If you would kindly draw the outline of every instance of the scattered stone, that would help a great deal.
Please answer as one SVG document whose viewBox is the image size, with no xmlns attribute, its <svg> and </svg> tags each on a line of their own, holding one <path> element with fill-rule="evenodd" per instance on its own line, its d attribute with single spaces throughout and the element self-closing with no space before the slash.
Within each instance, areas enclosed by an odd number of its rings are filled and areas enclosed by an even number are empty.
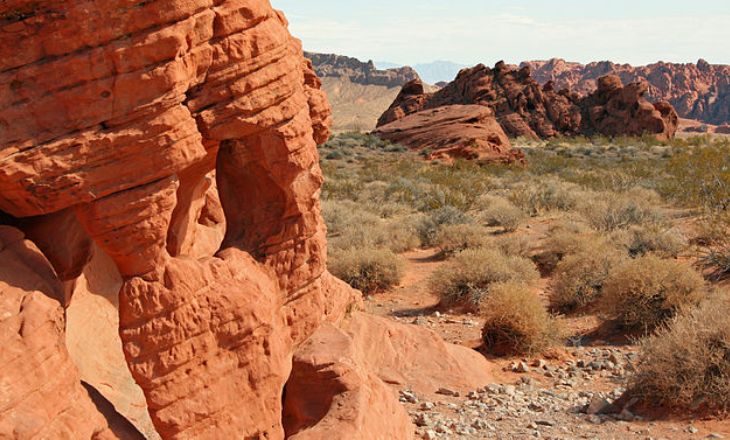
<svg viewBox="0 0 730 440">
<path fill-rule="evenodd" d="M 584 411 L 586 414 L 593 415 L 602 413 L 604 411 L 611 405 L 609 401 L 604 398 L 597 396 L 593 396 L 588 404 L 585 408 Z"/>
<path fill-rule="evenodd" d="M 399 400 L 404 403 L 411 403 L 413 404 L 418 403 L 418 399 L 416 395 L 411 391 L 407 390 L 401 390 L 400 393 L 400 398 Z"/>
<path fill-rule="evenodd" d="M 433 430 L 427 430 L 423 435 L 423 439 L 426 440 L 435 440 L 438 438 L 438 434 Z"/>
<path fill-rule="evenodd" d="M 436 394 L 444 395 L 446 396 L 459 397 L 460 396 L 459 392 L 442 387 L 442 388 L 437 389 Z"/>
</svg>

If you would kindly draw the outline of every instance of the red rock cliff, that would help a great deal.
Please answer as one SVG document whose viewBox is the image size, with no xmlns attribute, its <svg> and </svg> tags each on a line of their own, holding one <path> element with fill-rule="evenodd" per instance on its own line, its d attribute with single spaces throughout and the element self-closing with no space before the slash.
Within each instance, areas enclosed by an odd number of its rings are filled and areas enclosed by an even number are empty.
<svg viewBox="0 0 730 440">
<path fill-rule="evenodd" d="M 730 122 L 730 65 L 713 65 L 701 59 L 696 63 L 669 63 L 661 62 L 643 66 L 634 66 L 627 64 L 618 64 L 607 61 L 590 63 L 586 65 L 566 61 L 562 59 L 553 59 L 546 61 L 532 61 L 521 64 L 532 68 L 535 79 L 542 84 L 553 81 L 557 88 L 568 88 L 586 95 L 597 90 L 597 81 L 600 77 L 611 74 L 620 77 L 623 83 L 647 82 L 647 97 L 651 102 L 667 101 L 674 106 L 680 117 L 699 120 L 718 125 Z"/>
<path fill-rule="evenodd" d="M 0 5 L 0 235 L 0 390 L 0 438 L 137 438 L 141 434 L 114 413 L 141 407 L 118 388 L 101 393 L 115 405 L 111 411 L 99 402 L 99 394 L 81 387 L 80 373 L 99 386 L 115 387 L 94 375 L 107 375 L 123 383 L 128 370 L 143 395 L 153 428 L 137 413 L 136 426 L 150 436 L 166 438 L 279 438 L 296 434 L 304 437 L 318 418 L 283 428 L 284 405 L 290 421 L 307 410 L 306 398 L 283 390 L 290 379 L 292 390 L 309 390 L 297 380 L 308 373 L 291 369 L 294 353 L 313 335 L 326 342 L 346 338 L 324 323 L 338 323 L 360 296 L 327 273 L 325 236 L 318 195 L 322 180 L 315 143 L 327 140 L 331 112 L 310 65 L 303 57 L 300 43 L 289 35 L 285 18 L 264 0 L 42 1 L 11 0 Z M 328 426 L 343 419 L 360 438 L 410 438 L 413 426 L 391 390 L 377 376 L 377 364 L 347 364 L 358 373 L 346 382 L 361 392 L 337 397 L 356 411 L 324 417 Z M 123 371 L 100 371 L 84 363 L 92 350 L 108 350 L 103 359 L 114 359 L 112 343 L 125 353 Z M 118 330 L 91 325 L 99 309 L 118 311 Z M 483 375 L 471 378 L 474 386 L 487 379 L 485 360 L 471 359 Z M 381 406 L 369 412 L 367 396 L 376 396 Z M 78 337 L 94 328 L 99 338 Z M 307 368 L 305 350 L 296 365 Z M 75 316 L 87 318 L 89 322 L 68 321 Z"/>
</svg>

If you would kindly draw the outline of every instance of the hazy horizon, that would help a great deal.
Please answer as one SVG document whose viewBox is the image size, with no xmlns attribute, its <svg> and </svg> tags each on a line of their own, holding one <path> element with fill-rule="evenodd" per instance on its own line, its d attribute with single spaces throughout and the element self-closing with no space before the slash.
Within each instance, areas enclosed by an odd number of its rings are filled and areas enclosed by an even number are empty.
<svg viewBox="0 0 730 440">
<path fill-rule="evenodd" d="M 332 0 L 272 0 L 272 5 L 286 12 L 292 34 L 302 39 L 306 50 L 352 56 L 360 59 L 404 65 L 425 64 L 438 60 L 470 65 L 479 63 L 492 64 L 500 60 L 516 64 L 522 61 L 557 58 L 584 63 L 607 60 L 643 66 L 660 61 L 686 63 L 702 58 L 713 64 L 730 64 L 730 3 L 725 0 L 706 0 L 694 2 L 647 0 L 642 2 L 618 0 L 610 4 L 598 4 L 575 0 L 565 0 L 548 4 L 534 0 L 495 0 L 488 3 L 478 0 L 457 0 L 448 5 L 441 1 L 428 0 L 370 1 L 366 4 L 355 4 Z"/>
</svg>

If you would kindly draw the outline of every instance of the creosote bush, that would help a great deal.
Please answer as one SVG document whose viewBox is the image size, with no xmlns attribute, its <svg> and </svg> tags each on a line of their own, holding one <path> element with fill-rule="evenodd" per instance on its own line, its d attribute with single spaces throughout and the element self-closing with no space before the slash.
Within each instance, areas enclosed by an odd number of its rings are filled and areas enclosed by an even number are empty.
<svg viewBox="0 0 730 440">
<path fill-rule="evenodd" d="M 328 268 L 332 274 L 346 282 L 351 286 L 360 290 L 365 294 L 372 294 L 382 291 L 398 284 L 403 276 L 403 262 L 399 257 L 389 250 L 385 249 L 358 249 L 354 248 L 345 250 L 335 250 L 330 253 Z"/>
<path fill-rule="evenodd" d="M 695 305 L 704 297 L 704 281 L 701 275 L 688 266 L 674 260 L 666 260 L 653 255 L 647 255 L 642 257 L 625 261 L 612 270 L 604 284 L 600 304 L 602 312 L 627 329 L 652 330 L 674 316 L 682 308 Z"/>
<path fill-rule="evenodd" d="M 430 212 L 423 218 L 418 226 L 418 232 L 421 243 L 425 246 L 431 246 L 435 244 L 435 241 L 441 228 L 447 225 L 465 224 L 471 222 L 470 218 L 460 210 L 452 206 L 446 206 Z"/>
<path fill-rule="evenodd" d="M 462 305 L 472 308 L 477 308 L 482 299 L 488 295 L 490 287 L 494 284 L 509 281 L 515 281 L 527 283 L 533 283 L 539 279 L 539 274 L 530 260 L 522 257 L 504 255 L 500 250 L 480 248 L 466 250 L 458 254 L 433 273 L 430 282 L 431 290 L 440 297 L 443 304 L 450 305 Z"/>
<path fill-rule="evenodd" d="M 730 412 L 730 312 L 730 298 L 725 294 L 717 294 L 702 303 L 699 307 L 686 310 L 665 326 L 660 327 L 655 334 L 643 340 L 640 347 L 640 360 L 635 374 L 630 381 L 629 393 L 645 401 L 678 409 L 691 409 L 695 406 L 699 409 L 720 412 Z"/>
<path fill-rule="evenodd" d="M 434 243 L 441 251 L 441 256 L 450 256 L 467 249 L 471 249 L 485 247 L 491 242 L 489 233 L 484 227 L 473 224 L 444 225 L 438 232 Z"/>
<path fill-rule="evenodd" d="M 590 249 L 594 249 L 602 247 L 606 245 L 605 238 L 593 232 L 577 229 L 557 228 L 552 232 L 543 245 L 541 251 L 533 258 L 543 271 L 548 274 L 553 273 L 557 266 L 566 256 L 574 254 Z"/>
<path fill-rule="evenodd" d="M 550 303 L 552 308 L 561 312 L 569 312 L 593 303 L 599 298 L 604 284 L 611 271 L 626 258 L 621 252 L 609 246 L 601 245 L 586 248 L 576 253 L 568 255 L 557 265 L 550 295 Z"/>
<path fill-rule="evenodd" d="M 634 226 L 627 229 L 614 232 L 611 236 L 612 240 L 620 247 L 622 247 L 633 257 L 644 255 L 648 253 L 654 253 L 662 256 L 675 258 L 688 247 L 688 241 L 678 229 L 668 228 L 654 224 L 650 224 L 645 226 Z"/>
<path fill-rule="evenodd" d="M 477 208 L 479 212 L 478 216 L 487 226 L 501 226 L 507 231 L 515 231 L 521 223 L 526 217 L 525 213 L 519 208 L 506 199 L 502 197 L 490 195 L 484 195 L 477 200 Z"/>
<path fill-rule="evenodd" d="M 488 295 L 481 301 L 480 312 L 485 321 L 482 331 L 482 336 L 485 347 L 489 352 L 499 356 L 510 355 L 529 355 L 541 352 L 556 344 L 561 336 L 558 323 L 547 311 L 539 298 L 525 283 L 513 281 L 492 285 Z"/>
</svg>

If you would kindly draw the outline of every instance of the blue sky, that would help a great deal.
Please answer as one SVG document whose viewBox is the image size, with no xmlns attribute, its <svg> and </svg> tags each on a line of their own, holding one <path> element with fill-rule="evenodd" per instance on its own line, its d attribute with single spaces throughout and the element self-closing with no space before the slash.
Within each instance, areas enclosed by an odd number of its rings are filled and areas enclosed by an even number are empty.
<svg viewBox="0 0 730 440">
<path fill-rule="evenodd" d="M 336 53 L 369 59 L 407 64 L 444 60 L 467 64 L 483 63 L 490 64 L 502 59 L 508 62 L 556 57 L 583 62 L 603 60 L 636 64 L 645 64 L 657 61 L 693 62 L 702 57 L 713 63 L 730 64 L 730 0 L 616 0 L 599 2 L 592 0 L 271 0 L 273 6 L 284 11 L 289 19 L 291 32 L 303 40 L 306 50 Z"/>
</svg>

